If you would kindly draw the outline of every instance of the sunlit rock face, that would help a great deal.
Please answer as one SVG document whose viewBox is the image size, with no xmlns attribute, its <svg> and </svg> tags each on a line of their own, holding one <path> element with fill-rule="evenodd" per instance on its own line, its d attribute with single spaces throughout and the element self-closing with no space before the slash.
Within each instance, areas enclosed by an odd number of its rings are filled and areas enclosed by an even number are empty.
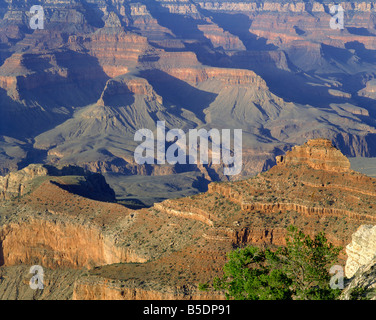
<svg viewBox="0 0 376 320">
<path fill-rule="evenodd" d="M 346 277 L 350 278 L 355 275 L 359 268 L 368 264 L 375 258 L 376 254 L 376 228 L 372 225 L 363 225 L 352 235 L 352 241 L 346 248 L 346 252 L 348 256 L 345 271 Z"/>
<path fill-rule="evenodd" d="M 325 170 L 337 172 L 346 172 L 350 171 L 350 161 L 343 155 L 341 151 L 334 147 L 331 141 L 326 139 L 313 139 L 301 146 L 294 146 L 291 151 L 287 152 L 285 156 L 279 156 L 277 159 L 277 164 L 289 166 L 299 164 L 305 164 L 312 168 L 319 170 Z"/>
</svg>

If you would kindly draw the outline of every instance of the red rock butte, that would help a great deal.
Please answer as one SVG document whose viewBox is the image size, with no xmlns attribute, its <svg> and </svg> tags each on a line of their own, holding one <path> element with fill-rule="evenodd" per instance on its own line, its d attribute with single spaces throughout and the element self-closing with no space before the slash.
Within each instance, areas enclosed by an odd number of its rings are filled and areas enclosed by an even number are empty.
<svg viewBox="0 0 376 320">
<path fill-rule="evenodd" d="M 313 139 L 300 146 L 294 146 L 291 151 L 287 152 L 285 156 L 277 156 L 276 159 L 277 165 L 293 166 L 296 165 L 304 164 L 314 169 L 338 172 L 347 172 L 351 171 L 350 166 L 350 162 L 347 157 L 343 155 L 341 151 L 334 146 L 330 140 L 326 139 Z"/>
</svg>

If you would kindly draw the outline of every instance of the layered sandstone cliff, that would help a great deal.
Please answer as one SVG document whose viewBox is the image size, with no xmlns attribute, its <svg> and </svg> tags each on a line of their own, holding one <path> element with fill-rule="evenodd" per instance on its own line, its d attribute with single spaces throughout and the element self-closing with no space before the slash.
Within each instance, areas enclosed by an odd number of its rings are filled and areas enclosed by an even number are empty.
<svg viewBox="0 0 376 320">
<path fill-rule="evenodd" d="M 100 228 L 96 228 L 58 219 L 33 219 L 23 222 L 16 222 L 4 225 L 0 228 L 0 265 L 3 266 L 40 264 L 47 268 L 55 269 L 68 267 L 74 269 L 91 268 L 95 266 L 123 262 L 145 262 L 144 258 L 139 257 L 126 249 L 116 246 L 112 239 L 103 235 Z"/>
<path fill-rule="evenodd" d="M 97 196 L 103 200 L 110 201 L 114 195 L 112 190 L 101 176 L 90 174 L 79 168 L 73 167 L 56 168 L 35 164 L 1 178 L 2 198 L 0 202 L 0 265 L 7 266 L 22 264 L 30 265 L 38 263 L 48 268 L 54 269 L 63 267 L 77 269 L 94 267 L 93 266 L 127 261 L 140 262 L 145 262 L 147 258 L 137 254 L 129 248 L 117 245 L 118 238 L 115 232 L 104 232 L 103 227 L 103 215 L 96 224 L 97 214 L 103 209 L 108 214 L 116 212 L 111 218 L 116 220 L 118 214 L 126 216 L 129 212 L 126 208 L 111 202 L 100 202 L 92 199 Z M 98 205 L 102 206 L 98 212 Z"/>
<path fill-rule="evenodd" d="M 252 2 L 238 1 L 235 3 L 232 1 L 206 1 L 202 1 L 198 0 L 194 2 L 196 2 L 201 6 L 206 9 L 210 10 L 233 11 L 264 11 L 293 12 L 299 12 L 311 10 L 313 12 L 324 12 L 332 3 L 310 2 L 312 3 L 301 2 L 289 3 L 285 3 L 278 1 L 273 2 L 271 1 L 266 1 L 262 3 Z M 346 2 L 338 3 L 344 6 L 348 10 L 353 10 L 367 12 L 376 10 L 376 3 L 363 1 L 364 2 Z"/>
<path fill-rule="evenodd" d="M 69 39 L 69 45 L 73 47 L 78 45 L 86 48 L 90 53 L 90 55 L 95 57 L 98 61 L 104 72 L 111 78 L 121 75 L 126 74 L 129 69 L 136 66 L 139 58 L 148 48 L 147 39 L 137 34 L 124 32 L 123 28 L 115 28 L 103 28 L 92 34 L 83 36 L 71 36 Z"/>
<path fill-rule="evenodd" d="M 277 165 L 281 165 L 292 166 L 298 164 L 305 164 L 314 169 L 338 172 L 350 172 L 350 161 L 341 152 L 341 151 L 334 147 L 331 141 L 326 139 L 314 139 L 316 140 L 311 140 L 301 146 L 294 146 L 291 151 L 287 152 L 286 155 L 277 157 Z"/>
<path fill-rule="evenodd" d="M 352 233 L 361 223 L 376 223 L 372 204 L 376 194 L 374 187 L 375 182 L 372 178 L 362 175 L 351 170 L 347 159 L 339 150 L 334 147 L 330 140 L 322 139 L 314 139 L 301 146 L 296 147 L 285 156 L 288 160 L 280 162 L 269 171 L 248 180 L 226 183 L 210 183 L 208 193 L 195 197 L 194 202 L 187 199 L 169 200 L 155 205 L 155 208 L 164 212 L 189 219 L 201 221 L 213 228 L 205 232 L 205 238 L 231 242 L 237 245 L 255 243 L 265 243 L 277 245 L 283 245 L 285 240 L 285 230 L 279 227 L 285 219 L 287 224 L 289 215 L 295 213 L 294 223 L 301 223 L 303 230 L 309 234 L 314 234 L 316 227 L 310 223 L 316 219 L 324 219 L 328 238 L 334 243 L 341 246 L 347 245 Z M 341 225 L 334 221 L 350 222 L 351 228 Z M 252 223 L 248 225 L 246 216 L 253 214 Z M 260 217 L 260 223 L 256 222 L 255 211 Z M 264 216 L 268 217 L 269 224 L 262 222 Z M 221 201 L 221 208 L 216 205 L 217 201 Z M 233 223 L 228 220 L 230 215 L 233 219 Z"/>
</svg>

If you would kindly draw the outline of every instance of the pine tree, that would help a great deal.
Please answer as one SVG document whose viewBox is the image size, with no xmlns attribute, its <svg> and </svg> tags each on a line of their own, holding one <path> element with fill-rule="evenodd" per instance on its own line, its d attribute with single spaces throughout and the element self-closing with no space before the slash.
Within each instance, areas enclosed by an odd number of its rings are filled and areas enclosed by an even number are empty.
<svg viewBox="0 0 376 320">
<path fill-rule="evenodd" d="M 289 226 L 286 241 L 286 246 L 280 248 L 274 252 L 268 249 L 261 249 L 254 246 L 234 250 L 228 254 L 228 260 L 223 269 L 224 273 L 221 278 L 215 278 L 213 282 L 213 289 L 224 291 L 227 299 L 244 300 L 287 300 L 291 299 L 318 300 L 335 299 L 341 291 L 330 289 L 330 279 L 329 268 L 336 262 L 341 248 L 330 244 L 323 233 L 319 233 L 312 239 L 294 226 Z"/>
</svg>

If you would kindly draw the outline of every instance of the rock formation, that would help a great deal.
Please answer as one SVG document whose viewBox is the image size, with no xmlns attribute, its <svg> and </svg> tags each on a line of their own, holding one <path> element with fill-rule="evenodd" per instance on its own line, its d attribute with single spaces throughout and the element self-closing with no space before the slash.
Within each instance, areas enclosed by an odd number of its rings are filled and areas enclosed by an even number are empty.
<svg viewBox="0 0 376 320">
<path fill-rule="evenodd" d="M 24 195 L 27 182 L 37 177 L 42 177 L 48 175 L 48 170 L 42 165 L 31 165 L 19 171 L 10 173 L 4 177 L 0 177 L 0 199 L 8 199 L 12 197 Z"/>
<path fill-rule="evenodd" d="M 376 276 L 375 272 L 376 260 L 376 253 L 375 249 L 376 237 L 376 229 L 375 225 L 361 225 L 358 229 L 352 236 L 352 241 L 346 246 L 347 259 L 345 267 L 345 276 L 348 278 L 345 284 L 345 287 L 340 298 L 343 300 L 376 300 L 375 289 L 375 280 Z"/>
<path fill-rule="evenodd" d="M 376 259 L 373 259 L 364 265 L 361 265 L 358 270 L 347 284 L 342 293 L 340 297 L 341 300 L 375 300 L 376 296 L 374 292 L 375 290 L 375 278 L 376 276 L 375 271 Z"/>
<path fill-rule="evenodd" d="M 201 224 L 205 228 L 200 238 L 211 243 L 212 248 L 231 245 L 242 246 L 247 244 L 258 245 L 285 245 L 286 226 L 292 223 L 311 235 L 323 230 L 330 241 L 336 245 L 345 246 L 353 236 L 353 245 L 359 231 L 352 236 L 356 229 L 365 222 L 376 223 L 376 218 L 370 205 L 366 208 L 362 203 L 373 204 L 376 196 L 373 179 L 350 170 L 346 157 L 327 139 L 308 140 L 304 145 L 295 147 L 291 152 L 287 152 L 286 159 L 293 159 L 275 166 L 270 170 L 251 179 L 237 182 L 221 183 L 211 183 L 208 192 L 192 197 L 165 201 L 155 205 L 154 209 L 160 214 L 166 214 L 177 219 Z M 124 269 L 104 266 L 91 273 L 93 278 L 82 278 L 77 281 L 74 297 L 78 299 L 134 299 L 164 298 L 183 299 L 192 298 L 199 299 L 214 298 L 214 296 L 197 295 L 194 289 L 185 289 L 186 294 L 182 294 L 181 287 L 172 288 L 168 286 L 162 288 L 151 280 L 145 284 L 132 284 L 118 280 L 114 272 L 128 273 L 137 271 L 128 266 Z M 346 275 L 350 261 L 357 259 L 358 263 L 365 263 L 371 256 L 372 241 L 367 237 L 368 244 L 360 254 L 369 257 L 360 262 L 356 254 L 357 248 L 349 246 L 341 254 L 341 262 L 347 260 Z M 161 260 L 157 260 L 143 264 L 145 271 L 160 267 Z M 142 272 L 138 269 L 139 276 L 146 277 L 146 273 Z M 105 281 L 110 273 L 112 281 Z M 180 255 L 176 251 L 175 258 Z M 174 259 L 170 255 L 168 259 Z M 172 290 L 175 294 L 171 295 Z"/>
<path fill-rule="evenodd" d="M 352 235 L 352 241 L 346 248 L 346 252 L 348 257 L 345 270 L 346 277 L 350 278 L 354 276 L 360 267 L 367 265 L 376 257 L 376 227 L 373 225 L 363 225 Z"/>
<path fill-rule="evenodd" d="M 331 141 L 326 139 L 317 139 L 313 140 L 310 140 L 302 146 L 294 146 L 291 151 L 287 152 L 285 156 L 278 156 L 276 159 L 277 165 L 282 165 L 291 166 L 305 164 L 313 169 L 340 172 L 350 172 L 350 162 L 341 152 L 341 151 L 334 147 Z"/>
<path fill-rule="evenodd" d="M 106 193 L 107 188 L 100 178 L 75 167 L 58 168 L 41 165 L 33 165 L 3 178 L 7 200 L 0 201 L 0 272 L 11 275 L 13 268 L 21 264 L 41 264 L 53 278 L 62 270 L 72 269 L 71 276 L 66 275 L 66 283 L 74 283 L 74 289 L 61 293 L 48 281 L 49 292 L 62 298 L 89 299 L 224 299 L 220 293 L 199 291 L 196 286 L 220 274 L 228 251 L 235 246 L 247 245 L 274 246 L 285 245 L 286 226 L 293 223 L 311 235 L 323 230 L 332 243 L 343 246 L 348 243 L 355 230 L 364 223 L 375 223 L 376 219 L 370 206 L 376 196 L 373 179 L 339 166 L 336 173 L 332 165 L 328 171 L 319 161 L 344 159 L 341 153 L 327 140 L 310 140 L 300 148 L 319 148 L 321 156 L 310 165 L 304 152 L 298 154 L 306 157 L 295 157 L 294 163 L 276 165 L 269 171 L 243 181 L 211 184 L 208 191 L 199 195 L 161 202 L 148 209 L 131 210 L 117 203 L 100 201 L 88 198 L 84 191 L 89 189 L 91 194 Z M 32 294 L 19 283 L 5 281 L 18 289 L 19 294 L 27 296 Z M 15 293 L 4 288 L 0 282 L 3 298 L 11 298 Z M 138 81 L 127 83 L 127 89 L 138 90 Z M 347 251 L 349 259 L 356 259 L 354 251 L 349 252 L 350 245 Z M 50 299 L 47 293 L 33 298 Z M 371 252 L 370 248 L 360 252 L 366 256 Z M 19 193 L 20 185 L 24 185 L 25 192 Z M 342 259 L 347 258 L 344 251 Z"/>
<path fill-rule="evenodd" d="M 282 153 L 293 145 L 321 136 L 327 137 L 348 156 L 371 156 L 376 154 L 373 142 L 376 131 L 369 108 L 374 98 L 373 90 L 375 27 L 374 18 L 375 6 L 373 2 L 347 2 L 341 4 L 349 14 L 344 31 L 329 29 L 329 2 L 307 2 L 183 1 L 103 1 L 40 1 L 45 9 L 45 29 L 26 32 L 30 16 L 23 1 L 9 1 L 1 5 L 0 40 L 0 172 L 4 174 L 40 159 L 51 165 L 77 165 L 102 173 L 129 175 L 176 174 L 181 181 L 185 174 L 203 173 L 208 182 L 252 176 L 274 165 L 275 156 Z M 167 120 L 170 128 L 214 128 L 243 129 L 243 170 L 240 177 L 224 177 L 221 173 L 222 166 L 208 165 L 169 168 L 137 166 L 133 163 L 134 131 L 142 127 L 154 130 L 156 120 Z"/>
<path fill-rule="evenodd" d="M 68 188 L 71 192 L 76 193 L 89 198 L 96 198 L 100 200 L 111 201 L 115 201 L 115 196 L 113 191 L 100 174 L 93 174 L 78 167 L 70 166 L 63 167 L 59 169 L 54 167 L 40 164 L 31 164 L 23 169 L 15 172 L 12 172 L 5 176 L 0 178 L 0 200 L 7 200 L 22 196 L 30 192 L 37 185 L 47 179 L 50 175 L 62 177 L 56 183 L 61 185 L 62 188 Z M 64 176 L 72 176 L 74 175 L 79 176 L 79 179 L 71 184 L 64 182 Z"/>
</svg>

